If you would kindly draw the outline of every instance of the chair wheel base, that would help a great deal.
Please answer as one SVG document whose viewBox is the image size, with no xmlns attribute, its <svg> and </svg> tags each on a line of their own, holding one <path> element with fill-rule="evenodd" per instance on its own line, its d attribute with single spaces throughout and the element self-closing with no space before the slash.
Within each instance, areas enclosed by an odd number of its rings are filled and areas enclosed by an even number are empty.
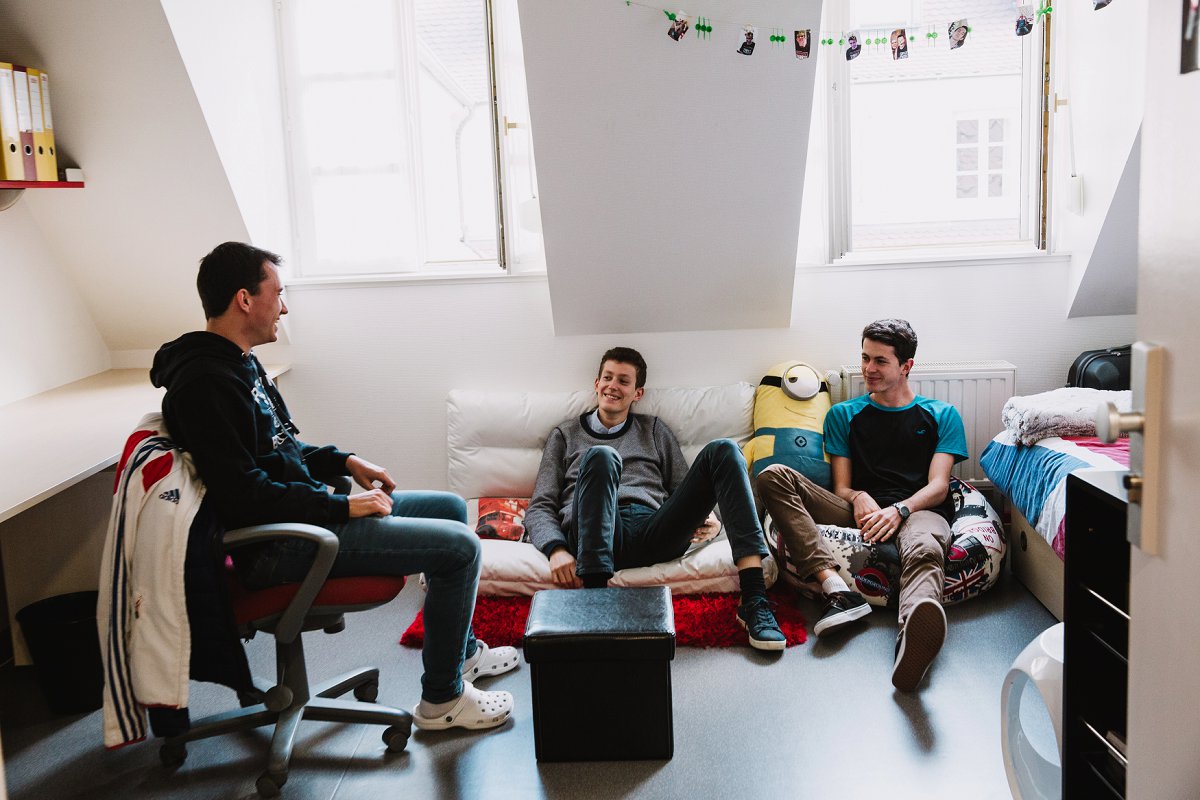
<svg viewBox="0 0 1200 800">
<path fill-rule="evenodd" d="M 353 693 L 355 699 L 362 702 L 373 703 L 377 701 L 379 690 L 378 680 L 366 682 L 355 687 Z"/>
<path fill-rule="evenodd" d="M 187 755 L 187 747 L 183 744 L 178 744 L 164 743 L 159 750 L 159 755 L 161 763 L 165 766 L 172 768 L 179 767 L 186 761 Z"/>
<path fill-rule="evenodd" d="M 256 781 L 256 788 L 259 795 L 265 798 L 274 798 L 280 795 L 282 786 L 286 783 L 287 779 L 286 773 L 282 775 L 275 775 L 269 772 L 264 772 Z"/>
<path fill-rule="evenodd" d="M 267 709 L 274 712 L 279 712 L 291 707 L 294 699 L 294 695 L 291 689 L 283 685 L 276 685 L 270 689 L 265 693 L 263 701 Z"/>
<path fill-rule="evenodd" d="M 404 751 L 408 742 L 411 730 L 409 726 L 393 725 L 386 728 L 383 733 L 382 739 L 387 748 L 388 752 L 397 753 Z"/>
</svg>

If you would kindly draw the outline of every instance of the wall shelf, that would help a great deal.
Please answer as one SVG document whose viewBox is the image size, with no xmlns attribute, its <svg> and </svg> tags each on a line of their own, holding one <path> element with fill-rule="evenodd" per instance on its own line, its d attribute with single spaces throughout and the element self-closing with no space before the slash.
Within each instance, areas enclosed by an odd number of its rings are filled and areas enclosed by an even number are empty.
<svg viewBox="0 0 1200 800">
<path fill-rule="evenodd" d="M 16 181 L 0 180 L 0 211 L 6 210 L 16 203 L 26 189 L 71 189 L 84 188 L 86 184 L 82 181 Z"/>
<path fill-rule="evenodd" d="M 85 183 L 81 181 L 16 181 L 0 180 L 0 190 L 40 189 L 43 188 L 85 188 Z"/>
</svg>

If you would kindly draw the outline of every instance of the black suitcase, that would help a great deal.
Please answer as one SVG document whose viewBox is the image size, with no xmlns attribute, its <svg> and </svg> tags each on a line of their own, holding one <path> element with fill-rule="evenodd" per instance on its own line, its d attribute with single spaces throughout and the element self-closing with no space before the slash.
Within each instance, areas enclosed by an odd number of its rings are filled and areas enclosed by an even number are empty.
<svg viewBox="0 0 1200 800">
<path fill-rule="evenodd" d="M 1121 347 L 1084 351 L 1074 361 L 1069 370 L 1066 386 L 1109 390 L 1129 390 L 1131 385 L 1130 373 L 1131 353 L 1131 344 Z"/>
</svg>

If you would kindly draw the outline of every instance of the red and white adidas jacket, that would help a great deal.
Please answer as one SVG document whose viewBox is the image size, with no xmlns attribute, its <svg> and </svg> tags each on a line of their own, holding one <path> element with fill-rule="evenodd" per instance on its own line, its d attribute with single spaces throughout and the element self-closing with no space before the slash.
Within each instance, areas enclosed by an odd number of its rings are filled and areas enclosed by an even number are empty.
<svg viewBox="0 0 1200 800">
<path fill-rule="evenodd" d="M 146 707 L 187 707 L 191 641 L 185 596 L 184 570 L 189 530 L 202 502 L 205 490 L 189 455 L 170 442 L 161 413 L 146 415 L 126 442 L 118 468 L 111 514 L 101 568 L 97 619 L 105 676 L 103 716 L 105 745 L 111 748 L 145 739 L 147 730 Z"/>
</svg>

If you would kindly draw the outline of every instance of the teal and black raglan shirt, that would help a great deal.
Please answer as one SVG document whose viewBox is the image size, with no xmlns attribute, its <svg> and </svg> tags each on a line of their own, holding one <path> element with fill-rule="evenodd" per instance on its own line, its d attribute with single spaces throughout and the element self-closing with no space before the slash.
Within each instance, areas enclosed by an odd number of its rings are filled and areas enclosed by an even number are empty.
<svg viewBox="0 0 1200 800">
<path fill-rule="evenodd" d="M 868 394 L 833 405 L 824 423 L 825 449 L 829 455 L 847 457 L 851 463 L 851 487 L 866 491 L 882 507 L 904 500 L 928 484 L 929 466 L 935 453 L 952 454 L 956 463 L 966 459 L 968 454 L 963 423 L 959 412 L 951 404 L 917 395 L 907 406 L 894 408 L 882 406 L 872 401 Z M 952 522 L 954 513 L 952 496 L 948 492 L 946 499 L 933 510 Z"/>
</svg>

